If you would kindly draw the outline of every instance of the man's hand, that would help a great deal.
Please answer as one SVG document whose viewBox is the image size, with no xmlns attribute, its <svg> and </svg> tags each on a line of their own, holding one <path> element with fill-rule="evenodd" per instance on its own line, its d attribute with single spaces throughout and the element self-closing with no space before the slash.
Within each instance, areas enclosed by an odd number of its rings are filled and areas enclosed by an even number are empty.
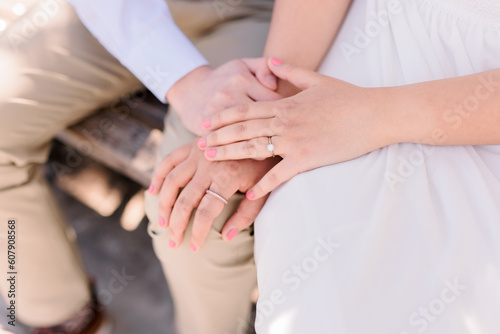
<svg viewBox="0 0 500 334">
<path fill-rule="evenodd" d="M 206 190 L 209 189 L 227 199 L 238 191 L 245 193 L 251 187 L 277 163 L 276 159 L 268 159 L 261 161 L 251 160 L 211 162 L 204 158 L 203 152 L 198 149 L 195 140 L 166 156 L 156 169 L 153 175 L 150 194 L 160 195 L 159 225 L 169 229 L 169 244 L 171 248 L 177 248 L 181 244 L 185 230 L 189 222 L 193 210 L 198 206 L 194 219 L 191 236 L 191 250 L 196 251 L 202 247 L 208 234 L 213 221 L 221 212 L 224 207 L 224 202 L 210 194 L 206 194 Z M 221 233 L 224 239 L 229 241 L 240 231 L 251 225 L 265 203 L 267 195 L 254 202 L 244 198 L 236 211 L 226 223 Z"/>
<path fill-rule="evenodd" d="M 189 130 L 198 135 L 207 134 L 202 125 L 202 121 L 218 112 L 233 106 L 249 103 L 255 101 L 270 101 L 280 99 L 280 95 L 274 91 L 277 87 L 276 78 L 269 69 L 265 58 L 246 58 L 230 61 L 214 70 L 207 66 L 202 66 L 194 70 L 179 80 L 167 93 L 166 97 L 170 104 L 179 114 L 184 125 Z"/>
</svg>

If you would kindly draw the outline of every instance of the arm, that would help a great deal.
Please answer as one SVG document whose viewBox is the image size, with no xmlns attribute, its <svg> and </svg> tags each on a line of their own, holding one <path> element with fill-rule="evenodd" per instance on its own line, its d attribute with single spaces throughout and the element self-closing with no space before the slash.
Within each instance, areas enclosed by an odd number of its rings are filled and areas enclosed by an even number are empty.
<svg viewBox="0 0 500 334">
<path fill-rule="evenodd" d="M 160 101 L 166 102 L 166 93 L 176 82 L 187 74 L 203 65 L 208 65 L 207 61 L 175 24 L 166 2 L 162 0 L 137 1 L 133 0 L 69 0 L 83 23 L 105 48 L 136 76 Z"/>
<path fill-rule="evenodd" d="M 352 0 L 276 0 L 268 38 L 264 52 L 264 56 L 272 56 L 291 64 L 312 70 L 316 70 L 332 44 L 339 31 Z"/>
<path fill-rule="evenodd" d="M 287 63 L 313 70 L 317 69 L 330 47 L 338 33 L 346 15 L 352 0 L 276 0 L 268 38 L 264 52 L 264 56 L 275 57 Z M 283 96 L 291 96 L 298 92 L 297 88 L 284 81 L 278 81 L 279 91 Z"/>
<path fill-rule="evenodd" d="M 216 69 L 209 68 L 207 61 L 176 25 L 165 0 L 145 0 L 141 1 L 129 0 L 70 0 L 80 19 L 105 48 L 136 76 L 162 102 L 168 101 L 179 114 L 184 125 L 190 131 L 199 135 L 204 133 L 201 123 L 203 119 L 217 112 L 238 104 L 249 103 L 255 100 L 271 100 L 281 98 L 276 92 L 276 80 L 269 71 L 264 59 L 246 59 L 230 61 Z"/>
<path fill-rule="evenodd" d="M 389 108 L 388 113 L 396 122 L 390 130 L 395 142 L 411 142 L 434 145 L 500 145 L 500 69 L 471 75 L 404 86 L 380 89 L 382 102 L 381 108 Z"/>
<path fill-rule="evenodd" d="M 272 155 L 266 148 L 267 137 L 262 137 L 262 133 L 273 138 L 274 154 L 282 156 L 283 160 L 270 171 L 247 194 L 248 199 L 258 199 L 300 172 L 353 159 L 380 148 L 393 144 L 406 142 L 436 145 L 500 145 L 500 69 L 466 76 L 396 87 L 362 88 L 340 80 L 271 60 L 269 67 L 280 79 L 291 82 L 303 91 L 294 96 L 274 102 L 258 102 L 249 106 L 244 113 L 237 107 L 226 110 L 211 118 L 208 129 L 217 131 L 200 139 L 199 148 L 206 149 L 205 156 L 210 160 L 225 160 L 251 158 L 263 159 Z"/>
</svg>

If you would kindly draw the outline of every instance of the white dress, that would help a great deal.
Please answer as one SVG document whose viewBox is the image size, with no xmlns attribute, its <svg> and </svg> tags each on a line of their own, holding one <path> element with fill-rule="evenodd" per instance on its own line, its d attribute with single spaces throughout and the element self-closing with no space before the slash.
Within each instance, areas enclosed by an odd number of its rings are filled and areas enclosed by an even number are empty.
<svg viewBox="0 0 500 334">
<path fill-rule="evenodd" d="M 399 144 L 383 148 L 351 161 L 316 169 L 297 176 L 274 191 L 255 223 L 255 249 L 260 297 L 257 311 L 256 328 L 258 333 L 287 334 L 293 333 L 374 334 L 496 334 L 500 333 L 500 146 L 430 146 L 415 144 Z M 500 68 L 500 0 L 354 0 L 341 32 L 321 67 L 319 72 L 362 86 L 371 87 L 400 85 L 465 75 Z M 448 126 L 438 131 L 444 133 L 462 125 L 462 117 L 474 117 L 474 107 L 500 88 L 500 83 L 485 75 L 471 94 L 463 97 L 463 103 L 442 112 Z"/>
</svg>

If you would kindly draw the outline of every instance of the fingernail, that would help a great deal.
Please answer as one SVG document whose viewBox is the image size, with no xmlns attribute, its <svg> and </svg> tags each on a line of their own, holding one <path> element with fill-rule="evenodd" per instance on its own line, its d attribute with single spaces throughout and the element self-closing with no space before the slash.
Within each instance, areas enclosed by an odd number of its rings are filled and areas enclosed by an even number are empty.
<svg viewBox="0 0 500 334">
<path fill-rule="evenodd" d="M 205 148 L 207 144 L 207 142 L 205 138 L 201 138 L 198 142 L 198 146 L 201 148 Z"/>
<path fill-rule="evenodd" d="M 271 56 L 270 60 L 273 65 L 281 65 L 282 63 L 282 61 L 276 58 L 272 57 Z"/>
<path fill-rule="evenodd" d="M 246 197 L 249 199 L 253 199 L 255 196 L 254 192 L 251 190 L 248 192 L 247 191 Z"/>
<path fill-rule="evenodd" d="M 214 158 L 216 155 L 216 149 L 210 149 L 206 151 L 206 156 L 210 158 Z"/>
<path fill-rule="evenodd" d="M 150 193 L 153 193 L 155 188 L 154 187 L 153 185 L 150 185 L 148 189 L 149 194 Z"/>
<path fill-rule="evenodd" d="M 169 241 L 169 247 L 171 248 L 175 248 L 176 244 L 174 241 L 170 240 Z"/>
<path fill-rule="evenodd" d="M 238 231 L 234 229 L 231 229 L 227 234 L 227 239 L 230 241 L 231 240 L 237 235 Z"/>
<path fill-rule="evenodd" d="M 202 127 L 205 128 L 209 128 L 211 126 L 211 122 L 208 118 L 208 120 L 206 120 L 202 123 Z"/>
<path fill-rule="evenodd" d="M 162 217 L 160 217 L 159 220 L 159 225 L 160 227 L 164 227 L 166 224 L 165 219 Z"/>
<path fill-rule="evenodd" d="M 190 244 L 190 248 L 192 252 L 196 252 L 197 251 L 197 247 L 192 243 Z"/>
</svg>

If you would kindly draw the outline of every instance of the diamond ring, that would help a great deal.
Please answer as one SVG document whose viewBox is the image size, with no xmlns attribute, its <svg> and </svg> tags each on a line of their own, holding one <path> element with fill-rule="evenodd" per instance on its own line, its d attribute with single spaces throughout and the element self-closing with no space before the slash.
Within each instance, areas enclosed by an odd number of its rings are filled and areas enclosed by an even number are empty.
<svg viewBox="0 0 500 334">
<path fill-rule="evenodd" d="M 274 150 L 274 145 L 272 143 L 272 137 L 268 137 L 268 141 L 267 150 L 271 152 L 273 158 L 275 157 Z"/>
</svg>

